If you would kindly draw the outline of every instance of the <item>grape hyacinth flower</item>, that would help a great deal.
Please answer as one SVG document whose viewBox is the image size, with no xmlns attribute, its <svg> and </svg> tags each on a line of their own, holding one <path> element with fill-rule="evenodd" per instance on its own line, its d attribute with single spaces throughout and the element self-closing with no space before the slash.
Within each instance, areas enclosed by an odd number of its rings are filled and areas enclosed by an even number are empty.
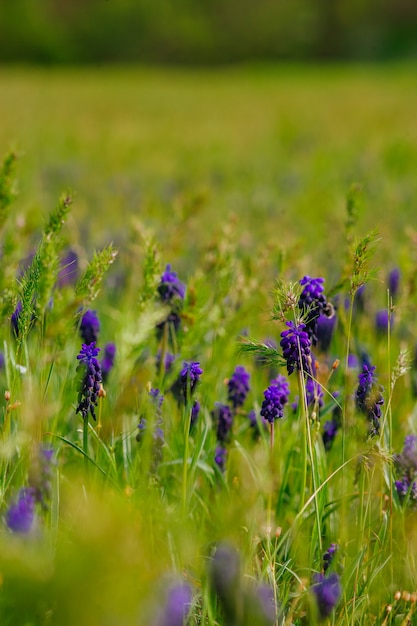
<svg viewBox="0 0 417 626">
<path fill-rule="evenodd" d="M 166 352 L 164 358 L 164 370 L 166 374 L 171 370 L 172 366 L 172 365 L 176 359 L 175 355 L 169 352 Z M 158 373 L 160 372 L 162 363 L 161 364 L 162 355 L 162 351 L 158 350 L 156 357 L 156 368 Z"/>
<path fill-rule="evenodd" d="M 212 415 L 217 425 L 217 439 L 219 443 L 223 444 L 228 440 L 233 423 L 233 415 L 231 409 L 228 405 L 220 403 L 216 403 L 214 411 L 213 410 Z"/>
<path fill-rule="evenodd" d="M 328 420 L 324 423 L 322 437 L 324 447 L 326 451 L 330 450 L 332 446 L 337 433 L 339 429 L 339 423 L 334 419 L 330 419 L 332 420 Z"/>
<path fill-rule="evenodd" d="M 388 279 L 389 294 L 393 301 L 395 300 L 398 294 L 401 275 L 399 268 L 393 268 L 389 274 Z"/>
<path fill-rule="evenodd" d="M 250 375 L 243 366 L 237 366 L 234 372 L 228 382 L 228 400 L 231 402 L 234 409 L 243 405 L 249 392 L 250 388 L 249 382 L 250 380 Z"/>
<path fill-rule="evenodd" d="M 190 585 L 182 582 L 171 584 L 168 589 L 164 606 L 153 625 L 154 626 L 183 626 L 185 623 L 189 615 L 193 597 Z"/>
<path fill-rule="evenodd" d="M 388 328 L 392 329 L 393 321 L 393 316 L 389 314 L 388 310 L 384 309 L 376 311 L 375 318 L 375 328 L 378 335 L 382 336 L 387 334 Z"/>
<path fill-rule="evenodd" d="M 411 481 L 407 476 L 403 476 L 403 478 L 399 480 L 395 481 L 395 487 L 401 503 L 407 502 L 411 509 L 417 509 L 417 481 Z"/>
<path fill-rule="evenodd" d="M 13 313 L 11 316 L 11 323 L 13 331 L 16 337 L 18 337 L 19 331 L 19 318 L 21 314 L 23 306 L 22 302 L 23 301 L 19 300 Z"/>
<path fill-rule="evenodd" d="M 318 319 L 321 313 L 331 318 L 334 313 L 333 307 L 328 303 L 325 295 L 323 286 L 324 282 L 324 278 L 313 278 L 309 276 L 305 276 L 298 282 L 303 286 L 303 290 L 299 298 L 298 305 L 301 313 L 305 320 L 306 331 L 313 345 L 316 345 L 318 340 L 317 333 L 317 329 Z"/>
<path fill-rule="evenodd" d="M 84 420 L 88 419 L 88 413 L 96 420 L 95 409 L 97 405 L 102 379 L 100 365 L 96 357 L 101 349 L 97 348 L 94 341 L 88 345 L 83 343 L 80 353 L 77 357 L 80 363 L 76 370 L 84 373 L 80 383 L 78 398 L 78 406 L 75 413 L 81 413 Z"/>
<path fill-rule="evenodd" d="M 242 608 L 242 580 L 240 555 L 235 548 L 227 543 L 219 543 L 209 565 L 209 577 L 212 588 L 221 603 L 224 613 L 224 624 L 235 624 Z"/>
<path fill-rule="evenodd" d="M 103 358 L 101 362 L 102 378 L 103 382 L 107 382 L 110 371 L 113 369 L 116 352 L 116 347 L 114 343 L 107 343 L 104 348 L 104 354 Z"/>
<path fill-rule="evenodd" d="M 177 300 L 184 301 L 185 293 L 185 286 L 178 278 L 177 273 L 171 270 L 171 265 L 167 264 L 165 272 L 162 275 L 157 290 L 161 298 L 164 303 L 174 304 Z"/>
<path fill-rule="evenodd" d="M 60 264 L 60 270 L 57 279 L 57 284 L 58 288 L 63 288 L 69 286 L 74 285 L 77 279 L 78 275 L 78 256 L 75 251 L 69 249 L 65 256 L 61 259 Z"/>
<path fill-rule="evenodd" d="M 330 317 L 322 313 L 317 319 L 316 332 L 318 349 L 323 352 L 327 352 L 330 346 L 336 324 L 337 319 L 336 314 Z"/>
<path fill-rule="evenodd" d="M 374 436 L 379 435 L 380 429 L 380 420 L 382 413 L 382 407 L 384 400 L 381 392 L 383 388 L 377 385 L 377 380 L 374 374 L 376 367 L 366 363 L 362 365 L 362 371 L 359 375 L 358 380 L 358 387 L 356 393 L 356 405 L 359 410 L 366 415 L 370 423 L 369 435 Z"/>
<path fill-rule="evenodd" d="M 223 446 L 219 445 L 216 447 L 214 460 L 220 471 L 223 472 L 225 471 L 226 463 L 227 449 Z"/>
<path fill-rule="evenodd" d="M 287 364 L 287 371 L 289 376 L 296 369 L 305 373 L 310 371 L 311 353 L 311 341 L 305 329 L 305 324 L 296 325 L 291 320 L 286 323 L 289 328 L 281 333 L 281 338 L 280 345 L 283 351 L 283 356 Z"/>
<path fill-rule="evenodd" d="M 331 544 L 325 553 L 323 557 L 323 570 L 325 574 L 333 562 L 333 561 L 337 551 L 338 551 L 339 547 L 336 543 L 331 543 Z"/>
<path fill-rule="evenodd" d="M 177 380 L 173 385 L 172 390 L 178 402 L 183 402 L 186 404 L 194 393 L 203 371 L 200 366 L 200 362 L 190 362 L 184 361 L 182 369 Z"/>
<path fill-rule="evenodd" d="M 83 315 L 81 320 L 80 327 L 80 333 L 84 344 L 96 343 L 98 339 L 98 334 L 100 330 L 100 322 L 97 315 L 96 311 L 92 310 L 87 310 Z"/>
<path fill-rule="evenodd" d="M 32 462 L 28 480 L 29 486 L 32 490 L 33 495 L 36 501 L 41 505 L 44 510 L 48 510 L 52 492 L 52 483 L 54 467 L 56 463 L 54 456 L 55 452 L 53 448 L 49 448 L 40 446 L 35 457 Z"/>
<path fill-rule="evenodd" d="M 271 424 L 273 424 L 275 420 L 283 417 L 284 413 L 284 406 L 288 403 L 290 391 L 287 379 L 283 375 L 279 375 L 275 380 L 271 381 L 270 385 L 264 392 L 264 400 L 261 408 L 260 415 Z"/>
<path fill-rule="evenodd" d="M 32 488 L 21 488 L 18 494 L 17 500 L 12 503 L 7 510 L 5 520 L 7 525 L 10 530 L 16 533 L 26 534 L 29 533 L 33 525 L 35 514 L 35 496 Z"/>
<path fill-rule="evenodd" d="M 417 435 L 408 435 L 405 440 L 402 452 L 394 456 L 394 461 L 396 472 L 399 478 L 395 483 L 396 490 L 401 502 L 404 502 L 408 496 L 408 503 L 413 509 L 417 508 Z"/>
<path fill-rule="evenodd" d="M 199 402 L 196 400 L 194 400 L 191 410 L 190 425 L 190 431 L 196 425 L 200 411 L 201 407 Z"/>
<path fill-rule="evenodd" d="M 315 583 L 311 588 L 316 600 L 320 619 L 324 620 L 329 617 L 339 601 L 341 594 L 341 590 L 340 579 L 337 573 L 333 573 L 328 576 L 321 574 L 317 574 L 315 577 Z"/>
</svg>

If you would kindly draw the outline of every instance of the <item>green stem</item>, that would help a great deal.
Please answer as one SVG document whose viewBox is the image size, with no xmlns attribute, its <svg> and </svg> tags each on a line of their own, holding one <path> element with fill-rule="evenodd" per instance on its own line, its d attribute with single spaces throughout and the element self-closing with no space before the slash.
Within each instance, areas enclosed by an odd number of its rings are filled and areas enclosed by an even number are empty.
<svg viewBox="0 0 417 626">
<path fill-rule="evenodd" d="M 88 471 L 88 464 L 89 466 L 88 457 L 88 414 L 87 414 L 83 421 L 83 450 L 85 454 L 84 458 L 84 462 L 86 471 Z"/>
</svg>

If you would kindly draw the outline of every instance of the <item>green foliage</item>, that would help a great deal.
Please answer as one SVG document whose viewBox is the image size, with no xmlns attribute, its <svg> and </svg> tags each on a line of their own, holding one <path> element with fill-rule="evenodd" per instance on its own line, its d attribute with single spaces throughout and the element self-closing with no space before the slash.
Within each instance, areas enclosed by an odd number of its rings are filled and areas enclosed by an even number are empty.
<svg viewBox="0 0 417 626">
<path fill-rule="evenodd" d="M 83 275 L 80 279 L 76 287 L 76 295 L 83 300 L 87 308 L 99 295 L 103 279 L 106 273 L 115 260 L 117 253 L 112 244 L 101 250 L 94 252 L 93 258 L 87 267 Z"/>
<path fill-rule="evenodd" d="M 14 152 L 10 152 L 4 159 L 3 163 L 0 170 L 0 232 L 3 227 L 8 217 L 8 208 L 16 195 L 15 183 L 14 176 L 16 168 L 17 156 Z"/>
</svg>

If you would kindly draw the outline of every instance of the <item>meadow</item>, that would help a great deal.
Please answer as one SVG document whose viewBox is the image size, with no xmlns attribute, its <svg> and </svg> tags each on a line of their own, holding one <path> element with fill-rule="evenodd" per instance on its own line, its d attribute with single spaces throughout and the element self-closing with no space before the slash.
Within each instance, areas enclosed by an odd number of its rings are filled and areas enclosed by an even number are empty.
<svg viewBox="0 0 417 626">
<path fill-rule="evenodd" d="M 198 624 L 229 626 L 326 624 L 417 624 L 417 511 L 416 330 L 417 231 L 415 226 L 417 143 L 415 67 L 411 64 L 384 65 L 258 66 L 194 70 L 105 67 L 54 69 L 0 67 L 0 226 L 2 233 L 0 379 L 3 402 L 0 453 L 0 620 L 2 625 L 176 626 Z"/>
</svg>

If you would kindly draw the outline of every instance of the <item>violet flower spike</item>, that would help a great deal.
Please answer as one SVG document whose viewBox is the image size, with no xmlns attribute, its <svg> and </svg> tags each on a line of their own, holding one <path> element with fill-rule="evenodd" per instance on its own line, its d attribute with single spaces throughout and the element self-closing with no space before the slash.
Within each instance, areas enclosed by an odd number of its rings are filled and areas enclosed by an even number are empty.
<svg viewBox="0 0 417 626">
<path fill-rule="evenodd" d="M 300 324 L 297 326 L 293 321 L 288 321 L 286 324 L 289 328 L 281 333 L 281 338 L 280 345 L 283 351 L 283 356 L 287 364 L 287 371 L 289 376 L 296 369 L 305 373 L 310 371 L 311 351 L 311 341 L 305 329 L 305 324 Z"/>
<path fill-rule="evenodd" d="M 97 358 L 100 349 L 95 347 L 95 341 L 90 344 L 83 344 L 80 353 L 76 358 L 81 362 L 76 371 L 83 371 L 83 378 L 81 379 L 78 397 L 78 405 L 75 413 L 82 413 L 83 419 L 87 419 L 89 413 L 96 421 L 95 408 L 98 402 L 98 398 L 102 383 L 101 368 Z"/>
</svg>

